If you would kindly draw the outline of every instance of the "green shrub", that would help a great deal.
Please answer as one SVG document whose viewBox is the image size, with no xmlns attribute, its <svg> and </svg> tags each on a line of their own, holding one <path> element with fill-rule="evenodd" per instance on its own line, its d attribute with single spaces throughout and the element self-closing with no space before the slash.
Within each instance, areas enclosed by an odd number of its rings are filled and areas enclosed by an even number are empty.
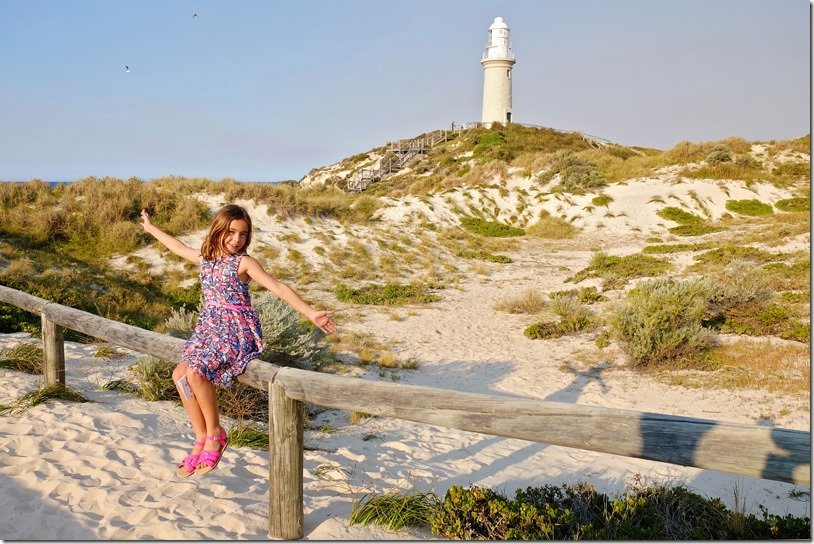
<svg viewBox="0 0 814 544">
<path fill-rule="evenodd" d="M 592 199 L 592 203 L 597 206 L 603 206 L 608 207 L 609 203 L 613 202 L 613 198 L 606 194 L 602 194 Z"/>
<path fill-rule="evenodd" d="M 748 200 L 730 200 L 726 202 L 726 209 L 733 212 L 743 215 L 756 216 L 768 215 L 773 213 L 772 206 L 755 199 L 750 199 Z"/>
<path fill-rule="evenodd" d="M 670 206 L 660 209 L 655 214 L 664 219 L 676 222 L 681 225 L 687 225 L 700 224 L 704 223 L 704 219 L 698 216 L 680 208 Z"/>
<path fill-rule="evenodd" d="M 810 518 L 772 515 L 762 508 L 763 518 L 728 510 L 719 498 L 708 499 L 682 486 L 629 486 L 625 493 L 609 496 L 598 492 L 590 484 L 578 483 L 559 486 L 531 487 L 516 491 L 514 501 L 487 489 L 472 485 L 469 490 L 457 485 L 450 488 L 430 519 L 431 530 L 442 538 L 460 540 L 707 540 L 787 538 L 809 538 Z"/>
<path fill-rule="evenodd" d="M 670 279 L 656 279 L 641 283 L 628 294 L 628 298 L 614 309 L 610 321 L 611 329 L 627 354 L 633 366 L 646 366 L 667 363 L 693 363 L 701 359 L 713 345 L 713 338 L 710 332 L 701 325 L 707 314 L 707 302 L 710 291 L 708 282 L 701 280 L 674 281 Z"/>
<path fill-rule="evenodd" d="M 465 216 L 461 218 L 461 224 L 466 230 L 482 236 L 491 237 L 511 237 L 522 236 L 526 233 L 523 229 L 509 226 L 495 221 L 487 221 L 477 218 L 469 216 Z"/>
<path fill-rule="evenodd" d="M 677 236 L 699 236 L 724 230 L 720 227 L 716 227 L 708 224 L 690 224 L 688 225 L 680 225 L 676 227 L 669 228 L 668 232 Z"/>
<path fill-rule="evenodd" d="M 798 197 L 779 200 L 775 203 L 775 207 L 779 210 L 787 212 L 808 212 L 810 209 L 810 198 Z"/>
<path fill-rule="evenodd" d="M 163 323 L 156 327 L 156 331 L 178 338 L 184 339 L 188 339 L 191 335 L 195 327 L 199 313 L 202 305 L 199 305 L 198 311 L 188 311 L 185 306 L 178 308 L 173 308 L 170 315 Z"/>
<path fill-rule="evenodd" d="M 253 306 L 259 318 L 263 335 L 264 348 L 259 358 L 282 366 L 291 366 L 313 370 L 328 353 L 328 346 L 321 331 L 308 322 L 300 321 L 300 316 L 292 307 L 271 293 L 264 291 L 253 295 Z"/>
<path fill-rule="evenodd" d="M 341 285 L 335 294 L 339 301 L 361 304 L 382 305 L 421 304 L 439 301 L 440 297 L 426 292 L 424 288 L 413 285 L 385 284 L 387 285 L 369 285 L 355 290 L 345 285 Z"/>
<path fill-rule="evenodd" d="M 577 283 L 585 279 L 593 277 L 603 278 L 606 289 L 622 288 L 628 280 L 640 277 L 657 276 L 669 270 L 672 266 L 669 262 L 642 254 L 633 254 L 622 257 L 608 255 L 603 252 L 596 252 L 587 266 L 565 281 Z"/>
<path fill-rule="evenodd" d="M 540 183 L 546 183 L 552 179 L 558 174 L 560 175 L 560 182 L 557 188 L 562 191 L 575 194 L 582 194 L 589 190 L 601 188 L 607 185 L 607 181 L 600 172 L 596 164 L 569 151 L 558 155 L 554 164 L 551 168 L 539 177 Z"/>
<path fill-rule="evenodd" d="M 704 159 L 709 163 L 718 163 L 732 161 L 732 150 L 728 146 L 720 144 L 715 147 L 715 149 Z"/>
<path fill-rule="evenodd" d="M 531 339 L 545 339 L 592 330 L 596 324 L 588 308 L 574 297 L 556 295 L 551 298 L 550 310 L 559 317 L 559 321 L 555 323 L 549 322 L 538 322 L 524 329 L 524 335 Z"/>
</svg>

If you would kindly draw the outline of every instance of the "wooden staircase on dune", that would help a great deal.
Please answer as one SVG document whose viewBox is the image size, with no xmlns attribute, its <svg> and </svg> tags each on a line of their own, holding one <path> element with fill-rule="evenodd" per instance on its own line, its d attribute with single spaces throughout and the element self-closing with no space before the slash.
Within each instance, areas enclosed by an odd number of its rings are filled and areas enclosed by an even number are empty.
<svg viewBox="0 0 814 544">
<path fill-rule="evenodd" d="M 403 169 L 416 156 L 426 154 L 437 144 L 454 138 L 459 132 L 458 130 L 437 130 L 425 136 L 407 140 L 402 140 L 388 144 L 387 152 L 376 168 L 362 168 L 353 173 L 346 182 L 346 190 L 358 194 L 372 184 Z"/>
</svg>

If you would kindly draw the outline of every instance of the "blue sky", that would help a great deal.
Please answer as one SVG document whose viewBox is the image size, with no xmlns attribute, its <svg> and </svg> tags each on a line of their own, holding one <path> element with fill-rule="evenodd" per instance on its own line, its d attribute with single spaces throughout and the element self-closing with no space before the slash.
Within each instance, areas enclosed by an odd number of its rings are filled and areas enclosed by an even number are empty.
<svg viewBox="0 0 814 544">
<path fill-rule="evenodd" d="M 480 63 L 489 25 L 497 15 L 506 19 L 517 60 L 513 73 L 513 117 L 516 122 L 584 132 L 627 145 L 670 148 L 679 140 L 703 141 L 735 136 L 758 140 L 794 138 L 810 132 L 810 13 L 808 0 L 304 0 L 300 1 L 0 0 L 0 180 L 73 180 L 92 175 L 150 179 L 166 175 L 263 182 L 302 178 L 309 170 L 396 140 L 457 123 L 480 120 L 483 72 Z"/>
</svg>

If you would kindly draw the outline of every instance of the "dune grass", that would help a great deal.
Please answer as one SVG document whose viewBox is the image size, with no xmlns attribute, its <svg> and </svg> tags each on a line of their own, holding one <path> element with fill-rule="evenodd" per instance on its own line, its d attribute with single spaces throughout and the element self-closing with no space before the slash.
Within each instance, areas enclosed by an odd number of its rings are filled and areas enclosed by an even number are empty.
<svg viewBox="0 0 814 544">
<path fill-rule="evenodd" d="M 513 297 L 499 301 L 494 305 L 494 309 L 512 314 L 535 314 L 541 312 L 548 306 L 546 301 L 537 289 L 529 289 Z"/>
<path fill-rule="evenodd" d="M 43 375 L 43 370 L 44 353 L 41 344 L 35 343 L 24 342 L 0 351 L 0 368 L 8 369 L 35 375 Z"/>
<path fill-rule="evenodd" d="M 673 267 L 669 262 L 646 255 L 640 254 L 633 254 L 625 256 L 612 256 L 602 252 L 596 252 L 592 258 L 588 266 L 565 280 L 576 283 L 589 278 L 602 278 L 604 289 L 615 289 L 622 288 L 630 279 L 662 275 Z"/>
<path fill-rule="evenodd" d="M 791 343 L 781 344 L 761 339 L 744 338 L 713 347 L 709 355 L 715 370 L 711 372 L 668 372 L 658 375 L 658 379 L 674 385 L 714 390 L 729 389 L 740 389 L 761 390 L 792 395 L 807 395 L 810 389 L 810 349 L 808 345 Z"/>
<path fill-rule="evenodd" d="M 0 415 L 19 415 L 33 407 L 51 400 L 59 400 L 73 402 L 93 402 L 74 390 L 60 384 L 54 384 L 25 394 L 9 404 L 0 404 Z"/>
<path fill-rule="evenodd" d="M 579 229 L 575 227 L 566 220 L 552 216 L 548 211 L 542 209 L 538 221 L 526 229 L 526 233 L 530 236 L 539 238 L 560 240 L 573 238 L 579 233 Z"/>
</svg>

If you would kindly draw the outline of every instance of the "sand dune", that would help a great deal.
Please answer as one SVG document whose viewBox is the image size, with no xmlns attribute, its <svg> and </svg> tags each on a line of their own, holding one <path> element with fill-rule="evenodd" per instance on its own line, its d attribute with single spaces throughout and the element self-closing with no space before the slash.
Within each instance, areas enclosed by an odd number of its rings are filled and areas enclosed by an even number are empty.
<svg viewBox="0 0 814 544">
<path fill-rule="evenodd" d="M 574 220 L 584 231 L 578 240 L 560 245 L 530 241 L 512 255 L 514 263 L 491 267 L 487 276 L 472 275 L 455 288 L 445 290 L 441 301 L 415 310 L 398 320 L 390 319 L 393 309 L 367 309 L 342 326 L 344 330 L 366 332 L 389 345 L 403 358 L 415 357 L 421 368 L 397 373 L 401 383 L 697 417 L 809 430 L 809 399 L 762 391 L 717 391 L 670 386 L 624 368 L 622 355 L 611 346 L 598 355 L 593 336 L 583 335 L 542 342 L 528 340 L 521 334 L 528 317 L 495 312 L 494 304 L 532 287 L 542 292 L 572 288 L 564 279 L 587 264 L 595 247 L 617 254 L 640 251 L 646 235 L 665 235 L 672 223 L 655 216 L 656 208 L 678 204 L 701 215 L 719 219 L 729 198 L 760 198 L 773 202 L 792 193 L 765 186 L 727 185 L 697 181 L 672 184 L 667 177 L 608 187 L 610 217 L 584 210 L 590 197 L 573 197 L 569 203 L 551 196 L 527 213 L 534 216 L 543 208 Z M 94 357 L 96 345 L 66 344 L 67 383 L 96 402 L 85 404 L 52 402 L 32 408 L 20 416 L 0 418 L 0 539 L 67 539 L 266 539 L 268 524 L 268 452 L 230 447 L 216 471 L 202 477 L 178 478 L 173 471 L 193 440 L 181 406 L 171 402 L 150 402 L 99 389 L 103 383 L 124 376 L 138 354 L 111 361 Z M 511 495 L 518 487 L 586 481 L 609 493 L 623 491 L 627 481 L 641 473 L 658 482 L 679 482 L 706 495 L 720 497 L 732 508 L 736 489 L 748 511 L 759 514 L 759 503 L 778 514 L 808 515 L 810 503 L 788 497 L 796 486 L 702 470 L 447 429 L 384 418 L 370 418 L 351 426 L 346 412 L 330 410 L 318 415 L 305 435 L 305 537 L 320 540 L 432 539 L 427 531 L 392 532 L 376 527 L 348 527 L 347 520 L 355 498 L 394 490 L 444 493 L 452 485 L 480 484 Z M 347 237 L 345 228 L 331 222 L 279 221 L 268 215 L 265 207 L 247 203 L 255 223 L 255 244 L 277 244 L 280 233 L 300 233 L 306 259 L 320 261 L 307 242 L 319 229 Z M 465 210 L 472 200 L 461 191 L 438 197 L 432 208 L 414 198 L 394 201 L 380 213 L 385 226 L 401 224 L 416 212 L 442 224 L 455 206 Z M 0 369 L 0 402 L 7 402 L 37 387 L 40 378 Z M 0 348 L 26 340 L 26 333 L 0 335 Z M 492 195 L 501 211 L 516 206 L 517 194 L 507 197 Z M 159 269 L 167 265 L 153 249 L 139 251 Z M 789 241 L 789 249 L 808 250 L 809 234 Z M 201 232 L 184 237 L 189 244 L 200 244 Z M 220 206 L 220 197 L 205 197 L 212 207 Z M 363 377 L 389 380 L 370 370 Z M 374 227 L 353 227 L 361 236 Z M 523 180 L 513 180 L 518 189 L 525 187 Z M 651 202 L 657 196 L 665 197 L 666 203 Z M 123 257 L 113 265 L 126 266 Z"/>
</svg>

